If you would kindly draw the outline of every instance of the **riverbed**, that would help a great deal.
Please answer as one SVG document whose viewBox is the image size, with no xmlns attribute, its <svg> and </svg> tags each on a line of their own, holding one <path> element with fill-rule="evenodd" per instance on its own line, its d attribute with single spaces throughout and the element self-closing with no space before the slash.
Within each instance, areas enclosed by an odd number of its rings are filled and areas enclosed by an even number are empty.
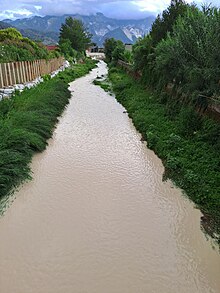
<svg viewBox="0 0 220 293">
<path fill-rule="evenodd" d="M 15 195 L 15 200 L 0 219 L 0 293 L 165 293 L 220 293 L 220 254 L 200 228 L 200 213 L 181 191 L 169 181 L 163 183 L 162 178 L 164 169 L 161 160 L 141 142 L 141 138 L 122 107 L 115 98 L 91 82 L 98 76 L 107 74 L 106 63 L 102 62 L 88 75 L 77 80 L 70 84 L 72 95 L 70 103 L 61 118 L 45 152 L 35 155 L 32 164 L 33 180 L 24 184 Z"/>
</svg>

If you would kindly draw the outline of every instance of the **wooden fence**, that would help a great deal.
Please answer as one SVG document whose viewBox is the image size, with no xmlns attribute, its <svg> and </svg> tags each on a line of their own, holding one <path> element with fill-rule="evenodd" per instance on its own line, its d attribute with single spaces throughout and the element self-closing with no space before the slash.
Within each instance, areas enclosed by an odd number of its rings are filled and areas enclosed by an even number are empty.
<svg viewBox="0 0 220 293">
<path fill-rule="evenodd" d="M 0 63 L 0 88 L 11 86 L 16 84 L 20 84 L 32 81 L 38 77 L 52 72 L 55 71 L 62 66 L 64 62 L 64 58 L 63 57 L 59 57 L 59 58 L 52 59 L 47 61 L 47 60 L 24 61 L 18 62 L 4 63 Z"/>
<path fill-rule="evenodd" d="M 118 60 L 118 65 L 129 71 L 133 70 L 132 69 L 132 64 L 127 63 L 121 60 Z"/>
</svg>

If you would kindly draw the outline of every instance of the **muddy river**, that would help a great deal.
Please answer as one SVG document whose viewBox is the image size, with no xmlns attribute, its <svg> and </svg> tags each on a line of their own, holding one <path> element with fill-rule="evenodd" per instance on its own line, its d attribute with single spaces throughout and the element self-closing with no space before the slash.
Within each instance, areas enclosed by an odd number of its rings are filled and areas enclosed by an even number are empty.
<svg viewBox="0 0 220 293">
<path fill-rule="evenodd" d="M 123 108 L 115 99 L 92 82 L 97 75 L 107 74 L 106 63 L 100 62 L 98 67 L 88 75 L 71 83 L 72 98 L 69 105 L 62 116 L 46 151 L 35 156 L 32 164 L 33 180 L 23 185 L 16 194 L 16 198 L 0 221 L 0 293 L 215 293 L 220 293 L 220 255 L 200 229 L 200 213 L 182 193 L 169 182 L 162 182 L 163 167 L 161 162 L 154 153 L 146 148 Z"/>
</svg>

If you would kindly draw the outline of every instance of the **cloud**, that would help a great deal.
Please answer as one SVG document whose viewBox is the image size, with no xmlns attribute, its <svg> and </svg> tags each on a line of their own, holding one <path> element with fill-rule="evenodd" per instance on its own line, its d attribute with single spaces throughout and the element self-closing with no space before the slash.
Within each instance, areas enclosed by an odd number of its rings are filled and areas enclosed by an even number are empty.
<svg viewBox="0 0 220 293">
<path fill-rule="evenodd" d="M 0 19 L 7 18 L 15 18 L 19 17 L 21 18 L 28 17 L 34 15 L 52 15 L 73 14 L 78 13 L 86 15 L 98 12 L 101 12 L 110 17 L 121 18 L 141 18 L 146 16 L 150 14 L 158 14 L 168 6 L 171 0 L 0 0 L 0 5 L 1 9 L 0 14 Z M 212 0 L 213 4 L 219 5 L 219 0 Z M 195 0 L 196 3 L 203 3 L 205 0 Z M 187 0 L 188 3 L 194 2 L 191 0 Z"/>
<path fill-rule="evenodd" d="M 4 19 L 8 18 L 9 19 L 19 18 L 23 17 L 22 18 L 31 16 L 33 13 L 26 9 L 18 9 L 14 10 L 9 10 L 1 11 L 0 14 L 0 19 Z"/>
</svg>

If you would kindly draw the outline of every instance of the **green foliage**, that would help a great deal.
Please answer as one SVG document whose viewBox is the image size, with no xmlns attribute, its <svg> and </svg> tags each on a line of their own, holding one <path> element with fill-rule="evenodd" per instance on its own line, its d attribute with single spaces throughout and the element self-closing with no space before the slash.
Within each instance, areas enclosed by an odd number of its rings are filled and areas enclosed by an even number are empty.
<svg viewBox="0 0 220 293">
<path fill-rule="evenodd" d="M 121 60 L 127 62 L 131 62 L 133 57 L 131 52 L 125 50 L 125 46 L 122 41 L 118 40 L 113 39 L 115 38 L 109 38 L 111 39 L 106 39 L 104 43 L 104 51 L 107 64 L 108 63 L 114 66 L 117 64 L 118 60 Z"/>
<path fill-rule="evenodd" d="M 167 9 L 163 11 L 162 15 L 158 15 L 158 16 L 152 26 L 150 33 L 142 39 L 139 39 L 133 47 L 134 61 L 134 69 L 142 74 L 144 79 L 146 83 L 150 84 L 154 84 L 158 78 L 164 79 L 162 75 L 162 78 L 159 70 L 155 70 L 155 49 L 160 42 L 166 38 L 168 33 L 173 34 L 173 28 L 177 21 L 179 17 L 183 17 L 187 12 L 189 5 L 183 0 L 171 0 L 171 4 Z M 166 70 L 169 71 L 169 68 Z"/>
<path fill-rule="evenodd" d="M 68 83 L 76 78 L 88 73 L 89 70 L 95 66 L 95 62 L 89 60 L 84 64 L 79 64 L 58 74 L 55 78 L 48 80 L 36 87 L 16 95 L 12 98 L 0 102 L 0 135 L 1 139 L 0 144 L 0 199 L 8 195 L 23 181 L 30 178 L 31 171 L 29 165 L 34 153 L 43 151 L 47 145 L 47 141 L 52 135 L 54 127 L 57 122 L 57 118 L 63 111 L 70 97 L 70 93 L 68 90 Z"/>
<path fill-rule="evenodd" d="M 21 33 L 14 28 L 9 28 L 5 29 L 2 29 L 0 32 L 0 42 L 2 42 L 6 40 L 14 40 L 19 39 L 17 40 L 22 40 L 23 37 L 22 37 Z"/>
<path fill-rule="evenodd" d="M 220 39 L 215 37 L 220 34 L 220 10 L 209 6 L 200 10 L 194 4 L 190 5 L 181 0 L 173 0 L 167 10 L 164 11 L 161 16 L 158 16 L 153 25 L 149 35 L 144 38 L 139 40 L 133 47 L 134 65 L 134 69 L 142 74 L 142 79 L 146 85 L 152 86 L 159 91 L 163 91 L 171 83 L 174 88 L 167 101 L 174 95 L 178 98 L 189 97 L 184 101 L 204 110 L 207 108 L 209 101 L 205 96 L 214 98 L 219 101 L 220 87 L 219 79 L 220 73 L 220 59 L 219 55 L 220 45 Z"/>
<path fill-rule="evenodd" d="M 108 62 L 109 64 L 112 60 L 112 54 L 117 45 L 117 41 L 113 38 L 109 38 L 111 39 L 106 39 L 104 43 L 104 51 L 107 64 Z"/>
<path fill-rule="evenodd" d="M 182 0 L 173 0 L 168 8 L 155 20 L 149 35 L 137 41 L 133 48 L 134 70 L 142 76 L 140 83 L 134 80 L 118 69 L 111 68 L 109 74 L 118 99 L 126 108 L 136 127 L 142 134 L 143 138 L 147 140 L 148 146 L 154 150 L 163 161 L 166 169 L 165 176 L 173 179 L 205 213 L 211 217 L 212 231 L 217 231 L 220 235 L 220 158 L 219 154 L 220 142 L 220 124 L 198 114 L 195 109 L 205 110 L 211 102 L 209 97 L 214 97 L 216 103 L 220 102 L 220 39 L 215 36 L 220 36 L 220 9 L 208 7 L 199 10 L 194 4 L 190 5 Z M 150 92 L 149 88 L 153 89 L 154 93 Z"/>
<path fill-rule="evenodd" d="M 65 56 L 69 61 L 69 59 L 73 60 L 77 58 L 77 51 L 72 48 L 71 41 L 68 39 L 67 39 L 60 43 L 60 47 L 59 45 L 61 51 Z"/>
<path fill-rule="evenodd" d="M 184 106 L 172 116 L 172 120 L 167 114 L 166 109 L 160 99 L 149 91 L 144 84 L 133 79 L 120 69 L 111 68 L 109 75 L 117 99 L 127 110 L 135 125 L 138 130 L 147 141 L 148 147 L 152 148 L 163 161 L 166 169 L 165 176 L 170 178 L 175 182 L 177 186 L 181 187 L 194 202 L 200 207 L 203 212 L 211 217 L 212 232 L 220 233 L 220 158 L 219 154 L 220 142 L 220 125 L 216 122 L 204 117 L 199 116 L 191 107 Z"/>
<path fill-rule="evenodd" d="M 183 108 L 182 108 L 179 114 L 176 127 L 177 127 L 179 133 L 184 136 L 189 137 L 193 136 L 200 128 L 201 130 L 202 123 L 202 119 L 200 115 L 192 108 L 185 107 Z"/>
<path fill-rule="evenodd" d="M 220 34 L 220 10 L 211 7 L 207 13 L 196 8 L 193 9 L 188 9 L 188 13 L 183 18 L 179 18 L 177 24 L 174 26 L 172 35 L 168 35 L 167 39 L 163 40 L 156 48 L 156 54 L 155 71 L 156 73 L 160 72 L 163 77 L 165 84 L 175 79 L 175 84 L 181 88 L 183 92 L 187 94 L 195 92 L 201 93 L 210 96 L 220 94 L 219 80 L 220 72 L 220 58 L 219 54 L 220 46 L 220 40 L 214 36 Z"/>
<path fill-rule="evenodd" d="M 170 5 L 167 9 L 163 11 L 162 15 L 158 15 L 152 26 L 150 33 L 153 42 L 153 46 L 156 46 L 162 39 L 166 38 L 166 36 L 168 32 L 172 33 L 173 29 L 173 27 L 179 17 L 184 16 L 189 6 L 188 5 L 184 0 L 171 0 L 171 4 Z"/>
<path fill-rule="evenodd" d="M 115 63 L 113 64 L 117 64 L 118 60 L 122 60 L 124 61 L 125 46 L 122 41 L 118 40 L 116 44 L 116 46 L 113 51 L 112 54 L 112 61 Z"/>
<path fill-rule="evenodd" d="M 0 63 L 18 61 L 32 61 L 38 59 L 50 59 L 59 56 L 59 52 L 49 52 L 42 44 L 34 42 L 27 38 L 22 37 L 21 33 L 16 30 L 17 29 L 11 28 L 0 30 Z"/>
<path fill-rule="evenodd" d="M 59 44 L 64 51 L 65 55 L 66 54 L 70 53 L 70 47 L 69 45 L 71 44 L 72 49 L 77 50 L 75 51 L 81 52 L 85 51 L 89 46 L 91 43 L 91 35 L 87 30 L 84 25 L 82 21 L 77 19 L 73 19 L 72 17 L 67 17 L 65 23 L 61 25 L 60 33 Z M 67 49 L 67 52 L 65 52 L 65 49 Z"/>
<path fill-rule="evenodd" d="M 133 55 L 131 51 L 125 50 L 124 49 L 123 56 L 122 57 L 125 62 L 132 64 L 133 62 Z"/>
<path fill-rule="evenodd" d="M 149 72 L 149 68 L 150 66 L 149 62 L 150 54 L 151 54 L 153 49 L 152 44 L 152 39 L 151 35 L 148 35 L 142 39 L 138 40 L 136 44 L 133 47 L 133 54 L 134 66 L 134 70 L 139 71 L 141 71 L 144 76 L 148 75 L 145 73 Z"/>
<path fill-rule="evenodd" d="M 44 82 L 50 80 L 51 79 L 51 75 L 49 74 L 45 74 L 47 75 L 43 75 L 42 77 L 44 81 Z"/>
<path fill-rule="evenodd" d="M 111 92 L 112 88 L 111 90 L 111 84 L 107 79 L 105 80 L 99 80 L 98 78 L 96 79 L 92 82 L 96 85 L 100 86 L 103 90 L 107 92 Z"/>
</svg>

